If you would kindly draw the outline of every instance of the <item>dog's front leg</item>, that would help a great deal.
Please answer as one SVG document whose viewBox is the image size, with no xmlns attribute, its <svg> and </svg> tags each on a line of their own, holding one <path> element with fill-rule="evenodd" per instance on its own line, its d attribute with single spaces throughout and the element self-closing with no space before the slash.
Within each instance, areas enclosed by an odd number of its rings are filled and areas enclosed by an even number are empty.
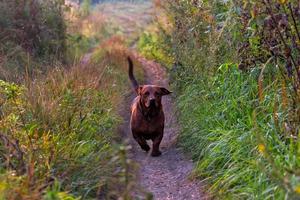
<svg viewBox="0 0 300 200">
<path fill-rule="evenodd" d="M 164 134 L 160 133 L 153 139 L 152 138 L 153 143 L 153 147 L 151 155 L 152 156 L 156 157 L 161 155 L 161 151 L 159 149 L 160 144 L 163 137 L 163 135 Z"/>
<path fill-rule="evenodd" d="M 141 134 L 138 133 L 134 131 L 132 131 L 134 139 L 135 139 L 143 150 L 147 152 L 151 149 L 150 148 L 146 141 Z"/>
</svg>

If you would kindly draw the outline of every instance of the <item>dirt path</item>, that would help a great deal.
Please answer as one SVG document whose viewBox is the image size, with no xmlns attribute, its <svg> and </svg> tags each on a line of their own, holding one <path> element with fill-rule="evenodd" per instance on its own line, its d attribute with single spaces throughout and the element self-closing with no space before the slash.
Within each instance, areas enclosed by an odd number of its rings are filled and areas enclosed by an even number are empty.
<svg viewBox="0 0 300 200">
<path fill-rule="evenodd" d="M 164 136 L 161 146 L 162 155 L 159 157 L 152 157 L 141 150 L 137 144 L 133 139 L 129 129 L 130 109 L 130 103 L 135 96 L 131 93 L 129 100 L 124 106 L 120 112 L 124 119 L 124 123 L 120 128 L 120 133 L 128 138 L 132 147 L 131 158 L 139 165 L 138 178 L 138 182 L 139 188 L 153 194 L 155 200 L 191 200 L 208 199 L 208 197 L 201 192 L 201 183 L 188 179 L 193 167 L 193 163 L 182 152 L 176 145 L 177 138 L 179 131 L 177 120 L 174 113 L 172 96 L 167 96 L 163 98 L 163 105 L 166 118 Z M 130 3 L 107 3 L 101 4 L 98 8 L 102 14 L 108 18 L 111 24 L 117 25 L 121 29 L 123 34 L 130 40 L 135 41 L 138 37 L 140 33 L 152 19 L 153 7 L 151 1 L 136 4 Z M 157 63 L 147 60 L 137 53 L 133 54 L 143 66 L 145 73 L 145 83 L 140 84 L 156 84 L 170 88 L 168 84 L 168 77 L 163 67 Z M 90 59 L 92 53 L 88 53 L 82 60 L 82 64 L 86 64 Z"/>
<path fill-rule="evenodd" d="M 166 96 L 163 100 L 163 106 L 166 117 L 164 136 L 161 146 L 162 154 L 160 157 L 152 157 L 141 150 L 137 144 L 133 139 L 129 129 L 129 119 L 130 115 L 128 110 L 124 117 L 125 121 L 123 128 L 123 130 L 128 137 L 132 148 L 132 159 L 136 161 L 139 165 L 139 170 L 138 174 L 140 186 L 149 192 L 151 192 L 156 200 L 188 200 L 209 199 L 201 191 L 201 183 L 195 181 L 189 180 L 189 176 L 193 168 L 193 164 L 191 160 L 187 159 L 180 149 L 176 148 L 176 141 L 179 130 L 173 107 L 173 100 L 171 96 Z M 161 85 L 169 88 L 167 74 L 163 67 L 152 61 L 147 60 L 135 53 L 135 57 L 141 62 L 144 68 L 145 72 L 146 83 Z M 131 95 L 131 99 L 135 98 Z"/>
</svg>

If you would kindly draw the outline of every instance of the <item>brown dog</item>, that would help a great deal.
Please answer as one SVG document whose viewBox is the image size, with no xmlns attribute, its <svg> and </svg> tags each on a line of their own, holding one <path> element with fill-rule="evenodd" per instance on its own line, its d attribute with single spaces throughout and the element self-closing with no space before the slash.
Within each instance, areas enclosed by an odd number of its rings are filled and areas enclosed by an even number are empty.
<svg viewBox="0 0 300 200">
<path fill-rule="evenodd" d="M 152 156 L 160 156 L 161 154 L 159 146 L 163 137 L 164 125 L 164 115 L 161 102 L 162 95 L 167 95 L 172 93 L 165 88 L 154 85 L 147 85 L 139 86 L 133 74 L 133 65 L 132 61 L 130 57 L 128 57 L 129 69 L 129 78 L 135 90 L 138 95 L 134 100 L 131 107 L 131 122 L 130 120 L 131 130 L 134 138 L 138 143 L 144 151 L 149 152 L 150 148 L 146 141 L 151 139 L 153 143 Z"/>
</svg>

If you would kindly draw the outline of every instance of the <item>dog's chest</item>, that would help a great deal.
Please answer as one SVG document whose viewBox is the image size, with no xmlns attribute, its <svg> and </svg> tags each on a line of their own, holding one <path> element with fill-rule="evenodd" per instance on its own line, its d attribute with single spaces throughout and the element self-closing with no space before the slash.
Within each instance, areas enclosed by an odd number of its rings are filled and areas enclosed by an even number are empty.
<svg viewBox="0 0 300 200">
<path fill-rule="evenodd" d="M 148 118 L 142 115 L 141 113 L 133 112 L 131 118 L 131 128 L 133 131 L 140 132 L 146 134 L 151 134 L 160 132 L 163 130 L 164 122 L 164 118 L 163 113 L 157 116 L 152 118 Z"/>
</svg>

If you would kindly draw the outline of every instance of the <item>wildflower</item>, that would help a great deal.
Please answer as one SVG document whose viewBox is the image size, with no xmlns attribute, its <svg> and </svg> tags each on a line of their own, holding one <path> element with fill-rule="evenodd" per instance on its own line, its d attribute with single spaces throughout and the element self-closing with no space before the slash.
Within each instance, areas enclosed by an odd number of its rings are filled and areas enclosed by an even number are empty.
<svg viewBox="0 0 300 200">
<path fill-rule="evenodd" d="M 259 152 L 263 154 L 265 151 L 265 145 L 263 144 L 259 144 L 258 147 Z"/>
<path fill-rule="evenodd" d="M 298 185 L 297 187 L 296 185 L 295 192 L 299 194 L 300 194 L 300 185 Z"/>
<path fill-rule="evenodd" d="M 287 0 L 279 0 L 280 3 L 283 4 L 287 3 Z"/>
</svg>

